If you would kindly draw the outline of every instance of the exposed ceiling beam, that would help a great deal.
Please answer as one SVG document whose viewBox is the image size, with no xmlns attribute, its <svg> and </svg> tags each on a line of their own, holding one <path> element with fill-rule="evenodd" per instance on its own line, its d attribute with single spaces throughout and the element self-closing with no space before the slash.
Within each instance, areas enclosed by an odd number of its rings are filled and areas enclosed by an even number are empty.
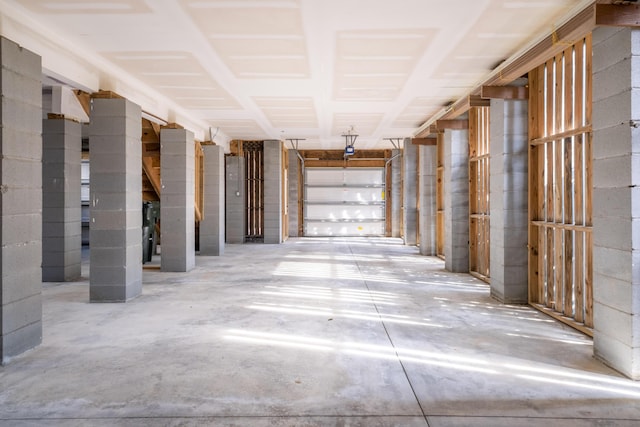
<svg viewBox="0 0 640 427">
<path fill-rule="evenodd" d="M 596 4 L 595 19 L 595 24 L 601 26 L 637 27 L 640 27 L 640 6 L 636 4 Z"/>
<path fill-rule="evenodd" d="M 524 86 L 481 86 L 481 98 L 492 99 L 520 100 L 528 99 L 528 87 Z"/>
<path fill-rule="evenodd" d="M 436 146 L 437 144 L 437 138 L 433 137 L 428 137 L 426 138 L 412 138 L 412 144 L 415 145 L 432 146 Z"/>
<path fill-rule="evenodd" d="M 444 119 L 436 121 L 437 130 L 442 131 L 446 129 L 451 130 L 465 130 L 469 128 L 469 120 L 458 120 Z"/>
</svg>

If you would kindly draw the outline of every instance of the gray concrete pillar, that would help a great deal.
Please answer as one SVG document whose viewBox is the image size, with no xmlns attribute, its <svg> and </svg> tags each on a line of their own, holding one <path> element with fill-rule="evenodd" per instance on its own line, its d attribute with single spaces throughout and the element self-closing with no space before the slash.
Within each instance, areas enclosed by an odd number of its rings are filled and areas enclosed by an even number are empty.
<svg viewBox="0 0 640 427">
<path fill-rule="evenodd" d="M 640 30 L 598 27 L 593 32 L 593 237 L 594 355 L 624 374 L 636 380 L 640 379 L 640 268 L 640 162 L 640 127 L 640 79 Z"/>
<path fill-rule="evenodd" d="M 43 239 L 42 280 L 48 282 L 72 281 L 80 277 L 81 273 L 81 187 L 81 123 L 60 118 L 43 120 L 43 149 L 42 168 L 43 180 L 42 235 Z"/>
<path fill-rule="evenodd" d="M 161 238 L 161 270 L 168 272 L 187 272 L 195 267 L 195 144 L 193 132 L 183 129 L 162 128 L 160 133 L 161 153 Z"/>
<path fill-rule="evenodd" d="M 528 252 L 527 248 L 528 238 L 528 102 L 524 100 L 500 100 L 491 100 L 490 119 L 490 253 L 491 295 L 502 302 L 509 303 L 528 303 Z"/>
<path fill-rule="evenodd" d="M 420 217 L 418 221 L 420 229 L 420 240 L 419 245 L 421 254 L 427 256 L 437 256 L 436 238 L 437 212 L 436 204 L 437 170 L 437 146 L 419 146 L 420 169 L 418 173 L 419 177 L 420 205 Z"/>
<path fill-rule="evenodd" d="M 264 243 L 271 244 L 278 244 L 283 242 L 283 229 L 282 218 L 283 214 L 282 205 L 283 191 L 282 187 L 283 149 L 282 141 L 277 140 L 268 140 L 263 142 L 264 158 Z"/>
<path fill-rule="evenodd" d="M 391 237 L 400 238 L 402 234 L 401 226 L 402 222 L 402 158 L 402 150 L 398 149 L 392 150 L 392 157 L 396 158 L 390 162 L 391 171 L 391 197 L 386 200 L 391 203 L 391 216 L 392 214 L 391 223 L 392 228 Z"/>
<path fill-rule="evenodd" d="M 246 219 L 245 190 L 245 166 L 243 157 L 233 156 L 225 157 L 225 169 L 226 173 L 225 188 L 225 208 L 226 206 L 225 219 L 226 243 L 244 243 L 246 234 Z"/>
<path fill-rule="evenodd" d="M 444 134 L 444 200 L 445 240 L 444 244 L 445 262 L 445 268 L 452 272 L 469 272 L 469 175 L 468 164 L 469 160 L 468 135 L 468 130 L 446 130 Z"/>
<path fill-rule="evenodd" d="M 299 218 L 298 206 L 302 195 L 299 190 L 300 187 L 299 174 L 302 167 L 301 163 L 296 153 L 296 150 L 292 149 L 288 150 L 289 156 L 288 179 L 288 219 L 289 221 L 288 232 L 289 237 L 299 237 L 299 229 L 303 218 Z"/>
<path fill-rule="evenodd" d="M 417 145 L 413 145 L 410 138 L 406 138 L 404 141 L 402 171 L 403 193 L 403 235 L 405 245 L 417 245 L 417 235 L 418 231 L 417 216 L 417 174 L 418 152 Z"/>
<path fill-rule="evenodd" d="M 90 144 L 90 248 L 90 301 L 95 302 L 123 302 L 136 297 L 141 293 L 142 283 L 142 240 L 141 119 L 141 108 L 127 99 L 117 98 L 113 99 L 95 98 L 92 103 L 89 144 Z"/>
<path fill-rule="evenodd" d="M 222 147 L 213 145 L 203 145 L 204 157 L 204 216 L 200 224 L 200 254 L 218 256 L 224 252 L 225 240 L 225 172 L 224 151 Z"/>
<path fill-rule="evenodd" d="M 0 245 L 0 362 L 5 363 L 12 357 L 40 344 L 42 337 L 42 308 L 41 297 L 42 273 L 41 269 L 42 255 L 42 121 L 41 58 L 4 37 L 0 37 Z"/>
</svg>

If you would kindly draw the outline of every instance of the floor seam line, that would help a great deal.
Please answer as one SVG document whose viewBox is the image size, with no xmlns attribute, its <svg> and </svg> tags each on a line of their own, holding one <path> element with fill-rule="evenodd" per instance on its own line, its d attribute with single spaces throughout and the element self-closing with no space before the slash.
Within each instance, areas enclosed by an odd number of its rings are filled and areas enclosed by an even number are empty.
<svg viewBox="0 0 640 427">
<path fill-rule="evenodd" d="M 356 266 L 369 295 L 369 296 L 379 318 L 388 340 L 392 347 L 398 361 L 400 365 L 418 406 L 424 418 L 427 427 L 430 427 L 427 414 L 421 404 L 414 387 L 408 375 L 408 373 L 399 355 L 394 342 L 390 335 L 379 309 L 372 295 L 367 281 L 361 269 L 356 257 L 350 244 L 348 246 L 353 260 Z"/>
</svg>

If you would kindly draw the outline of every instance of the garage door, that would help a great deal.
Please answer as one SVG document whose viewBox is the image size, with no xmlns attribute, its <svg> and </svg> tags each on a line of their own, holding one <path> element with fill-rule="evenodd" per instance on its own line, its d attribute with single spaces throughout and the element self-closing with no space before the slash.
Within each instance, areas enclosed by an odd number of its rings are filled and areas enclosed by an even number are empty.
<svg viewBox="0 0 640 427">
<path fill-rule="evenodd" d="M 384 168 L 307 168 L 305 172 L 305 179 L 304 220 L 306 236 L 383 236 L 385 228 Z"/>
</svg>

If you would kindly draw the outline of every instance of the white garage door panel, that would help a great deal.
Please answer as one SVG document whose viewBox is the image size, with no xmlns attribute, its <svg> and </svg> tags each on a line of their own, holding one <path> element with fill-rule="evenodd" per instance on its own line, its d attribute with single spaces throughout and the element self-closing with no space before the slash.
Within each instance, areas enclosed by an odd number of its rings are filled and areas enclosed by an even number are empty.
<svg viewBox="0 0 640 427">
<path fill-rule="evenodd" d="M 334 201 L 367 203 L 372 202 L 383 202 L 383 188 L 349 188 L 327 187 L 325 188 L 315 188 L 311 191 L 307 193 L 307 201 L 312 202 L 336 202 Z"/>
<path fill-rule="evenodd" d="M 384 235 L 385 225 L 384 176 L 384 168 L 359 168 L 355 169 L 337 168 L 308 168 L 305 174 L 305 235 L 312 236 L 379 236 Z"/>
</svg>

